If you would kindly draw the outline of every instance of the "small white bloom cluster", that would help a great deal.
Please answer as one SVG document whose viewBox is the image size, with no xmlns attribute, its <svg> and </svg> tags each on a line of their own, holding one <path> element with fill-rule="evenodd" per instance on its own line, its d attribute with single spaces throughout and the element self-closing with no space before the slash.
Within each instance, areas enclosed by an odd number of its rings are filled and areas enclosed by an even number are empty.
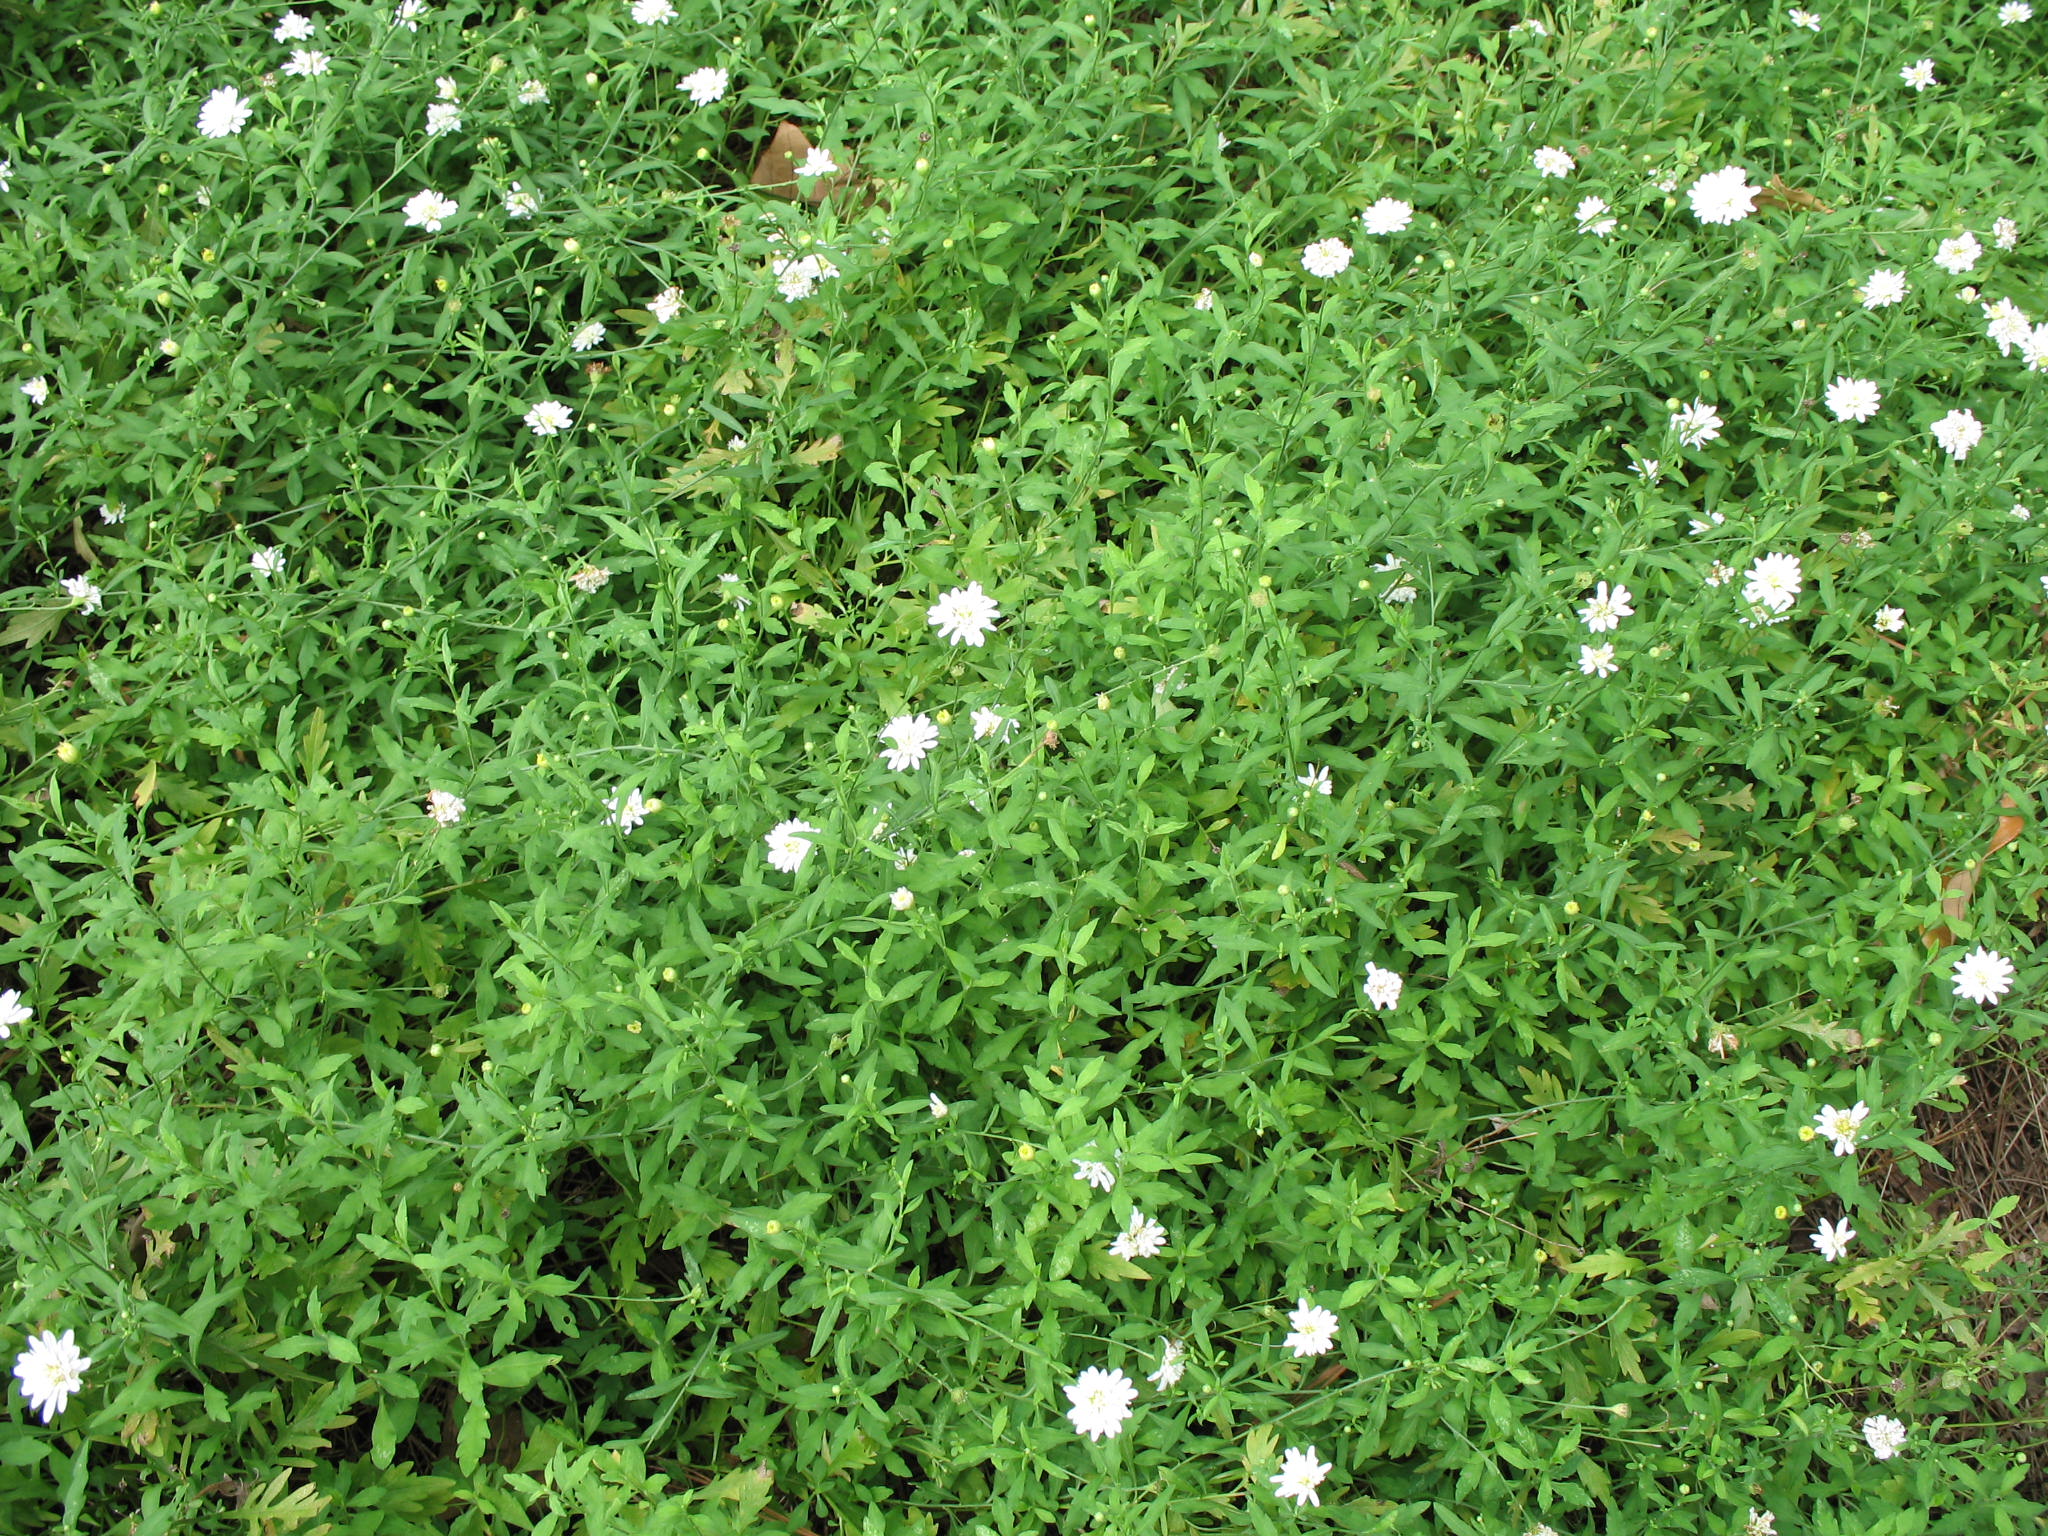
<svg viewBox="0 0 2048 1536">
<path fill-rule="evenodd" d="M 1748 184 L 1746 169 L 1731 166 L 1698 178 L 1687 194 L 1694 214 L 1703 223 L 1724 225 L 1738 222 L 1754 212 L 1756 195 L 1764 189 Z"/>
<path fill-rule="evenodd" d="M 1353 258 L 1352 248 L 1341 239 L 1330 238 L 1312 243 L 1305 248 L 1302 255 L 1302 266 L 1310 275 L 1326 279 L 1338 276 L 1348 268 Z"/>
<path fill-rule="evenodd" d="M 1380 236 L 1390 235 L 1406 229 L 1412 220 L 1414 210 L 1411 204 L 1394 198 L 1381 198 L 1361 213 L 1361 223 L 1367 235 Z"/>
<path fill-rule="evenodd" d="M 678 83 L 678 89 L 686 93 L 696 105 L 714 104 L 725 96 L 729 83 L 729 72 L 723 68 L 703 67 L 683 77 Z"/>
</svg>

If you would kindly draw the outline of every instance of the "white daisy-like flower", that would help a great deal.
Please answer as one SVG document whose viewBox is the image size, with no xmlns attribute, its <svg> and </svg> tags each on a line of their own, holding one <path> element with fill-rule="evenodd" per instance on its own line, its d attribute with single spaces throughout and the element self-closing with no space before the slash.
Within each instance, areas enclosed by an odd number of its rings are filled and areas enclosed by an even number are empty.
<svg viewBox="0 0 2048 1536">
<path fill-rule="evenodd" d="M 1850 1243 L 1857 1235 L 1845 1218 L 1839 1221 L 1822 1220 L 1812 1238 L 1813 1245 L 1826 1262 L 1837 1262 L 1845 1256 Z"/>
<path fill-rule="evenodd" d="M 688 94 L 695 105 L 707 105 L 715 103 L 725 97 L 729 84 L 729 72 L 723 68 L 703 67 L 691 72 L 679 81 L 678 89 Z"/>
<path fill-rule="evenodd" d="M 676 12 L 669 0 L 635 0 L 629 11 L 634 21 L 642 25 L 665 25 L 676 17 Z"/>
<path fill-rule="evenodd" d="M 1352 248 L 1341 239 L 1330 238 L 1308 244 L 1301 257 L 1303 269 L 1312 275 L 1324 279 L 1336 277 L 1346 270 L 1351 263 L 1353 255 Z"/>
<path fill-rule="evenodd" d="M 1546 146 L 1535 151 L 1532 159 L 1535 168 L 1543 177 L 1566 178 L 1576 169 L 1574 158 L 1562 148 Z"/>
<path fill-rule="evenodd" d="M 13 1028 L 28 1024 L 33 1019 L 33 1011 L 21 1002 L 21 994 L 17 988 L 0 991 L 0 1039 L 11 1038 Z"/>
<path fill-rule="evenodd" d="M 672 285 L 661 290 L 648 304 L 649 312 L 658 323 L 666 324 L 674 320 L 682 311 L 684 298 L 683 289 Z"/>
<path fill-rule="evenodd" d="M 1999 8 L 1997 16 L 2001 26 L 2010 26 L 2030 20 L 2034 11 L 2028 0 L 2007 0 Z"/>
<path fill-rule="evenodd" d="M 1887 1416 L 1871 1416 L 1864 1419 L 1862 1432 L 1876 1460 L 1888 1460 L 1898 1455 L 1907 1442 L 1908 1431 L 1902 1422 Z"/>
<path fill-rule="evenodd" d="M 728 438 L 725 445 L 727 451 L 735 454 L 744 452 L 749 444 L 749 439 L 743 434 L 734 433 Z"/>
<path fill-rule="evenodd" d="M 0 158 L 0 194 L 11 190 L 11 176 L 13 172 L 11 160 Z"/>
<path fill-rule="evenodd" d="M 1803 585 L 1803 575 L 1798 555 L 1773 553 L 1756 559 L 1748 573 L 1742 596 L 1745 603 L 1761 606 L 1773 612 L 1784 613 L 1791 609 Z"/>
<path fill-rule="evenodd" d="M 1109 1250 L 1112 1256 L 1127 1261 L 1155 1256 L 1164 1250 L 1167 1237 L 1165 1228 L 1139 1211 L 1134 1211 L 1128 1225 L 1112 1242 Z"/>
<path fill-rule="evenodd" d="M 417 34 L 419 28 L 419 18 L 426 13 L 426 0 L 401 0 L 393 15 L 393 25 Z"/>
<path fill-rule="evenodd" d="M 102 503 L 98 509 L 98 514 L 103 524 L 116 525 L 125 522 L 127 512 L 124 504 L 109 505 Z"/>
<path fill-rule="evenodd" d="M 1318 793 L 1324 796 L 1333 795 L 1333 786 L 1329 767 L 1310 764 L 1306 773 L 1296 778 L 1295 782 L 1303 787 L 1310 793 Z"/>
<path fill-rule="evenodd" d="M 443 76 L 436 79 L 437 98 L 446 101 L 455 101 L 459 99 L 459 87 L 457 82 L 453 77 Z"/>
<path fill-rule="evenodd" d="M 591 563 L 586 563 L 569 575 L 570 584 L 586 595 L 593 594 L 609 582 L 613 573 L 607 568 Z"/>
<path fill-rule="evenodd" d="M 1066 1413 L 1076 1432 L 1094 1440 L 1115 1437 L 1129 1416 L 1139 1389 L 1122 1371 L 1087 1368 L 1076 1382 L 1063 1388 L 1072 1406 Z"/>
<path fill-rule="evenodd" d="M 1098 1161 L 1076 1158 L 1074 1180 L 1087 1183 L 1104 1192 L 1111 1190 L 1116 1182 L 1115 1174 L 1107 1164 Z"/>
<path fill-rule="evenodd" d="M 426 795 L 426 814 L 439 825 L 445 827 L 457 824 L 462 818 L 466 809 L 465 800 L 451 793 L 435 788 Z"/>
<path fill-rule="evenodd" d="M 890 904 L 893 911 L 902 912 L 910 910 L 915 904 L 915 894 L 907 887 L 899 887 L 890 894 Z"/>
<path fill-rule="evenodd" d="M 1903 67 L 1899 71 L 1902 81 L 1917 92 L 1921 92 L 1937 83 L 1934 62 L 1931 58 L 1924 58 Z"/>
<path fill-rule="evenodd" d="M 809 149 L 803 162 L 795 168 L 794 175 L 801 179 L 834 175 L 840 169 L 826 149 L 814 146 Z"/>
<path fill-rule="evenodd" d="M 524 189 L 520 182 L 511 183 L 503 199 L 504 212 L 511 219 L 530 219 L 539 211 L 540 201 L 537 195 Z"/>
<path fill-rule="evenodd" d="M 403 208 L 405 226 L 422 228 L 430 233 L 440 232 L 444 221 L 454 216 L 459 210 L 459 205 L 452 199 L 444 197 L 433 189 L 425 189 L 408 199 Z"/>
<path fill-rule="evenodd" d="M 461 107 L 457 102 L 437 101 L 428 105 L 426 115 L 426 133 L 428 137 L 437 137 L 461 130 L 462 124 Z"/>
<path fill-rule="evenodd" d="M 1162 1337 L 1160 1366 L 1146 1378 L 1161 1390 L 1169 1389 L 1178 1383 L 1186 1369 L 1186 1347 L 1179 1341 Z"/>
<path fill-rule="evenodd" d="M 1578 666 L 1582 674 L 1604 679 L 1620 670 L 1612 643 L 1595 646 L 1582 644 L 1579 651 Z"/>
<path fill-rule="evenodd" d="M 1754 212 L 1756 195 L 1764 189 L 1747 184 L 1745 168 L 1731 166 L 1700 177 L 1687 193 L 1694 215 L 1703 223 L 1722 225 L 1738 222 Z"/>
<path fill-rule="evenodd" d="M 1367 235 L 1382 236 L 1397 233 L 1409 227 L 1414 213 L 1412 205 L 1404 201 L 1390 198 L 1380 198 L 1361 213 L 1361 223 Z"/>
<path fill-rule="evenodd" d="M 1834 1153 L 1839 1156 L 1852 1155 L 1855 1151 L 1860 1129 L 1870 1112 L 1867 1104 L 1860 1100 L 1851 1108 L 1839 1108 L 1827 1104 L 1815 1114 L 1815 1130 L 1831 1142 Z"/>
<path fill-rule="evenodd" d="M 524 417 L 524 424 L 537 436 L 550 437 L 567 430 L 573 424 L 573 412 L 564 404 L 550 399 L 534 403 Z"/>
<path fill-rule="evenodd" d="M 275 42 L 282 44 L 306 40 L 314 34 L 314 22 L 294 10 L 287 10 L 279 19 L 272 33 Z"/>
<path fill-rule="evenodd" d="M 1789 20 L 1791 25 L 1811 31 L 1818 32 L 1821 25 L 1821 19 L 1817 14 L 1795 7 L 1789 10 Z"/>
<path fill-rule="evenodd" d="M 1874 381 L 1838 376 L 1825 391 L 1825 403 L 1837 420 L 1866 421 L 1876 414 L 1881 404 L 1881 392 Z"/>
<path fill-rule="evenodd" d="M 1403 978 L 1397 973 L 1368 961 L 1363 989 L 1368 999 L 1379 1011 L 1390 1011 L 1398 1005 L 1403 987 Z"/>
<path fill-rule="evenodd" d="M 1981 307 L 1987 322 L 1987 337 L 1998 346 L 2002 356 L 2010 355 L 2013 346 L 2025 346 L 2033 327 L 2027 315 L 2008 297 Z"/>
<path fill-rule="evenodd" d="M 34 405 L 40 407 L 46 403 L 50 393 L 50 386 L 46 377 L 38 375 L 29 379 L 19 386 L 19 391 L 30 399 Z"/>
<path fill-rule="evenodd" d="M 956 588 L 946 593 L 927 609 L 927 623 L 952 645 L 966 644 L 978 647 L 983 645 L 988 633 L 1001 617 L 997 602 L 975 581 L 962 588 Z"/>
<path fill-rule="evenodd" d="M 285 557 L 282 549 L 274 546 L 259 549 L 253 552 L 250 559 L 250 565 L 253 572 L 259 577 L 267 578 L 281 574 L 285 564 Z"/>
<path fill-rule="evenodd" d="M 1879 609 L 1873 622 L 1873 628 L 1882 633 L 1897 633 L 1905 629 L 1905 616 L 1903 610 L 1895 606 L 1884 606 Z"/>
<path fill-rule="evenodd" d="M 211 93 L 198 115 L 197 126 L 201 135 L 208 138 L 222 138 L 239 134 L 253 113 L 253 105 L 231 87 L 219 87 Z"/>
<path fill-rule="evenodd" d="M 645 821 L 650 812 L 656 808 L 652 802 L 644 798 L 637 787 L 628 789 L 621 785 L 621 790 L 604 801 L 605 808 L 612 814 L 607 819 L 608 824 L 615 825 L 628 834 Z"/>
<path fill-rule="evenodd" d="M 1959 235 L 1940 242 L 1933 258 L 1934 263 L 1952 274 L 1963 275 L 1973 270 L 1982 253 L 1981 245 L 1972 232 L 1966 231 Z"/>
<path fill-rule="evenodd" d="M 939 737 L 939 728 L 928 714 L 895 716 L 880 733 L 880 738 L 886 745 L 881 755 L 887 766 L 894 771 L 911 771 L 919 767 Z"/>
<path fill-rule="evenodd" d="M 1291 1349 L 1297 1358 L 1320 1355 L 1329 1351 L 1333 1345 L 1340 1321 L 1336 1313 L 1310 1302 L 1305 1296 L 1288 1316 L 1291 1331 L 1283 1341 L 1284 1347 Z"/>
<path fill-rule="evenodd" d="M 549 90 L 545 83 L 537 79 L 528 79 L 521 84 L 516 95 L 516 102 L 521 105 L 546 104 L 549 100 Z"/>
<path fill-rule="evenodd" d="M 66 595 L 81 607 L 82 612 L 89 615 L 100 611 L 104 596 L 102 589 L 88 577 L 81 575 L 62 579 L 60 586 Z"/>
<path fill-rule="evenodd" d="M 814 294 L 818 282 L 839 276 L 839 270 L 824 255 L 813 254 L 795 258 L 775 258 L 771 264 L 778 288 L 785 300 L 794 304 Z"/>
<path fill-rule="evenodd" d="M 2022 360 L 2030 371 L 2048 371 L 2048 321 L 2035 327 L 2021 347 Z"/>
<path fill-rule="evenodd" d="M 1992 228 L 1994 246 L 2001 250 L 2011 250 L 2017 245 L 2019 231 L 2016 223 L 2011 217 L 2000 217 L 1995 219 Z"/>
<path fill-rule="evenodd" d="M 1197 295 L 1193 302 L 1193 309 L 1202 312 L 1209 312 L 1214 308 L 1215 296 L 1213 289 L 1204 287 Z"/>
<path fill-rule="evenodd" d="M 764 836 L 769 864 L 782 873 L 796 873 L 813 846 L 812 837 L 819 829 L 806 821 L 793 819 L 780 822 Z"/>
<path fill-rule="evenodd" d="M 1314 1445 L 1303 1448 L 1288 1447 L 1284 1452 L 1280 1472 L 1269 1478 L 1279 1499 L 1292 1499 L 1300 1506 L 1311 1504 L 1320 1505 L 1318 1488 L 1332 1468 L 1332 1464 L 1318 1461 Z"/>
<path fill-rule="evenodd" d="M 330 56 L 322 52 L 302 49 L 294 51 L 291 57 L 281 68 L 281 73 L 290 76 L 306 78 L 316 77 L 327 73 L 332 62 Z"/>
<path fill-rule="evenodd" d="M 1631 592 L 1626 586 L 1616 585 L 1611 588 L 1607 582 L 1601 581 L 1584 607 L 1579 610 L 1579 616 L 1590 632 L 1598 633 L 1609 632 L 1618 628 L 1620 620 L 1634 615 Z"/>
<path fill-rule="evenodd" d="M 1898 303 L 1910 293 L 1909 285 L 1901 272 L 1890 269 L 1876 269 L 1857 291 L 1858 298 L 1865 309 L 1876 309 Z"/>
<path fill-rule="evenodd" d="M 92 1365 L 92 1359 L 81 1354 L 75 1342 L 73 1330 L 67 1329 L 60 1337 L 46 1330 L 27 1339 L 27 1346 L 18 1356 L 13 1370 L 31 1411 L 39 1412 L 45 1425 L 66 1407 L 71 1396 L 81 1390 L 84 1372 Z"/>
<path fill-rule="evenodd" d="M 1574 215 L 1577 221 L 1579 233 L 1597 236 L 1605 236 L 1613 233 L 1617 226 L 1617 220 L 1610 214 L 1609 205 L 1602 199 L 1596 196 L 1588 196 L 1577 204 Z"/>
<path fill-rule="evenodd" d="M 1980 945 L 1976 950 L 1956 961 L 1952 974 L 1952 985 L 1957 996 L 1985 1005 L 1996 1004 L 2012 986 L 2016 972 L 2011 960 Z"/>
<path fill-rule="evenodd" d="M 1723 421 L 1716 408 L 1697 398 L 1692 403 L 1671 414 L 1670 427 L 1683 446 L 1697 448 L 1720 437 Z"/>
<path fill-rule="evenodd" d="M 1014 721 L 991 708 L 984 706 L 973 711 L 970 717 L 973 739 L 982 740 L 1014 725 Z"/>
<path fill-rule="evenodd" d="M 578 329 L 571 338 L 570 343 L 572 350 L 579 353 L 590 350 L 598 345 L 604 340 L 606 329 L 602 323 L 593 321 Z"/>
<path fill-rule="evenodd" d="M 1657 484 L 1661 478 L 1661 460 L 1636 458 L 1632 460 L 1629 466 L 1630 470 L 1651 485 Z"/>
<path fill-rule="evenodd" d="M 1968 409 L 1952 411 L 1932 424 L 1931 430 L 1941 447 L 1955 460 L 1962 461 L 1984 436 L 1984 427 Z"/>
</svg>

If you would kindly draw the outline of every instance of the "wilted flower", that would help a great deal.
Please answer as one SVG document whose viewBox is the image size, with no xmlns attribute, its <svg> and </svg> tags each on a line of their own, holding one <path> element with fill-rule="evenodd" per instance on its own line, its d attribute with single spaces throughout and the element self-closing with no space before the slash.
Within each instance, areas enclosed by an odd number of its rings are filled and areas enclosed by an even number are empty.
<svg viewBox="0 0 2048 1536">
<path fill-rule="evenodd" d="M 928 1109 L 933 1118 L 945 1118 L 949 1112 L 949 1106 L 935 1093 L 928 1093 Z"/>
<path fill-rule="evenodd" d="M 72 1330 L 68 1329 L 60 1337 L 46 1330 L 27 1339 L 27 1346 L 18 1356 L 13 1370 L 31 1410 L 39 1412 L 46 1425 L 65 1408 L 71 1395 L 81 1390 L 83 1374 L 93 1361 L 78 1350 Z"/>
<path fill-rule="evenodd" d="M 503 207 L 508 217 L 516 219 L 531 219 L 539 209 L 540 201 L 536 195 L 523 189 L 522 184 L 516 181 L 511 184 L 503 199 Z"/>
<path fill-rule="evenodd" d="M 1661 461 L 1654 459 L 1638 459 L 1631 459 L 1629 469 L 1651 485 L 1657 484 L 1661 478 Z"/>
<path fill-rule="evenodd" d="M 1215 298 L 1214 290 L 1204 287 L 1197 295 L 1193 302 L 1193 308 L 1202 312 L 1207 312 L 1213 309 Z"/>
<path fill-rule="evenodd" d="M 1324 1354 L 1332 1347 L 1339 1324 L 1338 1314 L 1310 1302 L 1305 1296 L 1288 1318 L 1292 1330 L 1283 1341 L 1285 1347 L 1292 1349 L 1297 1358 Z"/>
<path fill-rule="evenodd" d="M 426 814 L 441 826 L 452 826 L 460 821 L 466 809 L 465 800 L 453 794 L 439 789 L 430 790 L 426 797 Z"/>
<path fill-rule="evenodd" d="M 2018 227 L 2015 221 L 2009 217 L 1998 217 L 1993 224 L 1993 238 L 1995 247 L 2002 250 L 2010 250 L 2016 246 L 2018 238 Z"/>
<path fill-rule="evenodd" d="M 1166 1338 L 1161 1338 L 1161 1360 L 1158 1369 L 1146 1378 L 1163 1391 L 1177 1384 L 1185 1370 L 1185 1346 L 1178 1341 Z"/>
<path fill-rule="evenodd" d="M 1693 212 L 1702 223 L 1725 225 L 1740 221 L 1754 212 L 1756 195 L 1763 189 L 1747 184 L 1745 169 L 1732 166 L 1703 176 L 1689 190 L 1688 196 Z"/>
<path fill-rule="evenodd" d="M 586 563 L 569 575 L 569 582 L 584 594 L 593 594 L 604 586 L 611 578 L 612 572 L 607 568 L 590 563 Z"/>
<path fill-rule="evenodd" d="M 516 101 L 522 105 L 544 104 L 549 101 L 548 88 L 544 82 L 536 79 L 530 79 L 523 82 L 517 92 Z"/>
<path fill-rule="evenodd" d="M 199 113 L 197 127 L 203 137 L 222 138 L 238 134 L 246 124 L 253 111 L 253 106 L 232 87 L 219 87 L 212 92 Z"/>
<path fill-rule="evenodd" d="M 1072 1405 L 1067 1414 L 1076 1432 L 1095 1440 L 1116 1435 L 1130 1415 L 1138 1389 L 1122 1371 L 1088 1368 L 1082 1372 L 1078 1380 L 1064 1389 Z"/>
<path fill-rule="evenodd" d="M 2016 972 L 2012 960 L 1979 945 L 1976 950 L 1956 961 L 1952 974 L 1952 985 L 1956 995 L 1984 1005 L 1996 1004 L 2012 986 Z"/>
<path fill-rule="evenodd" d="M 791 819 L 780 823 L 764 836 L 768 851 L 767 855 L 771 866 L 783 873 L 797 872 L 813 845 L 808 834 L 815 834 L 819 829 L 803 820 Z"/>
<path fill-rule="evenodd" d="M 1293 1499 L 1298 1505 L 1321 1504 L 1316 1491 L 1331 1469 L 1331 1464 L 1318 1462 L 1314 1445 L 1304 1448 L 1287 1448 L 1284 1452 L 1280 1472 L 1268 1479 L 1273 1483 L 1276 1495 L 1279 1499 Z"/>
</svg>

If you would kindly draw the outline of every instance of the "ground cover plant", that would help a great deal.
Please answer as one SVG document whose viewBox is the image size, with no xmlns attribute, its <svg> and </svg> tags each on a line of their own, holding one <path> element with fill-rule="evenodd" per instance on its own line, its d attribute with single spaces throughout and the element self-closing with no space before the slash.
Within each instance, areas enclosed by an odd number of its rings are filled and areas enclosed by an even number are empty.
<svg viewBox="0 0 2048 1536">
<path fill-rule="evenodd" d="M 0 1530 L 28 1532 L 989 1532 L 1922 1533 L 2035 1529 L 2039 1258 L 1999 1236 L 2013 1202 L 1954 1198 L 1929 1124 L 1970 1106 L 1974 1071 L 2037 1047 L 2048 500 L 2048 229 L 2040 22 L 2026 4 L 1465 7 L 1274 0 L 838 5 L 751 0 L 225 5 L 48 3 L 7 9 L 0 83 L 4 640 L 0 1345 L 19 1358 L 0 1440 Z"/>
</svg>

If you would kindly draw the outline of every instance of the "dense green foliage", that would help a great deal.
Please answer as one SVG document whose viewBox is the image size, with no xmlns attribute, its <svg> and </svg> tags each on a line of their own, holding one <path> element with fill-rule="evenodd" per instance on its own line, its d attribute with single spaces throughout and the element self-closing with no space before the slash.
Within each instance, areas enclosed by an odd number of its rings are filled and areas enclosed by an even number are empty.
<svg viewBox="0 0 2048 1536">
<path fill-rule="evenodd" d="M 1876 1197 L 1874 1166 L 1941 1174 L 1915 1111 L 1964 1099 L 1959 1057 L 2041 1033 L 2029 955 L 2041 912 L 2043 373 L 1985 339 L 1984 302 L 2048 310 L 2040 29 L 1983 5 L 1838 6 L 1811 32 L 1770 6 L 1575 3 L 1542 12 L 1288 0 L 847 5 L 691 0 L 652 25 L 614 4 L 308 7 L 310 41 L 274 42 L 275 10 L 128 1 L 23 14 L 0 43 L 0 271 L 7 640 L 0 705 L 0 979 L 33 1013 L 5 1043 L 2 1345 L 69 1328 L 92 1363 L 67 1408 L 0 1422 L 0 1530 L 123 1533 L 1270 1531 L 1729 1533 L 1767 1509 L 1786 1533 L 1993 1532 L 2035 1522 L 2008 1440 L 2039 1338 L 2002 1329 L 1980 1293 L 2027 1280 L 1991 1227 Z M 755 157 L 786 119 L 848 171 L 815 201 L 751 187 Z M 1140 1383 L 1119 1434 L 1078 1436 L 1064 1389 L 1094 1366 Z M 1737 223 L 1703 224 L 1686 189 L 1726 165 L 1784 189 Z M 926 609 L 973 581 L 1002 608 L 982 646 L 947 644 Z M 1957 998 L 1950 971 L 1979 944 L 2020 965 L 2000 1004 Z M 1797 602 L 1754 614 L 1743 573 L 1771 553 L 1800 558 Z M 1311 1445 L 1332 1468 L 1315 1507 L 1275 1498 L 1281 1451 Z M 921 767 L 886 767 L 878 734 L 906 713 L 941 728 Z M 1303 1297 L 1343 1320 L 1327 1355 L 1282 1346 Z M 1600 581 L 1629 587 L 1635 610 L 1599 634 L 1576 615 Z M 195 128 L 209 92 L 236 86 L 255 110 L 221 138 Z M 1859 1101 L 1870 1108 L 1853 1156 L 1800 1131 Z M 838 269 L 792 302 L 770 264 L 800 250 Z M 1884 392 L 1860 424 L 1819 403 L 1844 374 Z M 795 818 L 817 830 L 799 868 L 774 868 L 765 836 Z M 1168 1233 L 1157 1257 L 1108 1251 L 1139 1210 Z M 1956 460 L 1929 427 L 1964 408 L 1987 434 Z M 1681 448 L 1671 414 L 1704 399 L 1722 434 Z M 1904 302 L 1866 309 L 1856 291 L 1881 266 L 1906 274 Z M 1303 247 L 1337 237 L 1356 255 L 1334 278 L 1303 271 Z M 1414 204 L 1408 228 L 1376 237 L 1357 216 L 1382 197 Z M 1879 1461 L 1860 1431 L 1872 1414 L 1906 1425 L 1906 1450 Z M 1966 228 L 1984 248 L 1967 277 L 1931 259 Z M 1854 1223 L 1847 1258 L 1814 1251 L 1820 1215 Z M 405 213 L 424 188 L 458 204 L 435 231 Z M 1391 1010 L 1361 991 L 1370 964 L 1406 979 Z M 332 55 L 325 74 L 271 76 L 298 47 Z M 696 104 L 678 81 L 726 68 L 724 99 Z M 574 413 L 559 436 L 521 424 L 545 400 Z M 637 829 L 610 817 L 634 790 L 660 802 Z M 1186 1347 L 1178 1383 L 1151 1384 L 1166 1339 Z M 1986 857 L 2004 798 L 2027 832 Z M 1583 196 L 1611 204 L 1611 234 L 1580 229 Z M 426 133 L 445 76 L 462 123 Z"/>
</svg>

